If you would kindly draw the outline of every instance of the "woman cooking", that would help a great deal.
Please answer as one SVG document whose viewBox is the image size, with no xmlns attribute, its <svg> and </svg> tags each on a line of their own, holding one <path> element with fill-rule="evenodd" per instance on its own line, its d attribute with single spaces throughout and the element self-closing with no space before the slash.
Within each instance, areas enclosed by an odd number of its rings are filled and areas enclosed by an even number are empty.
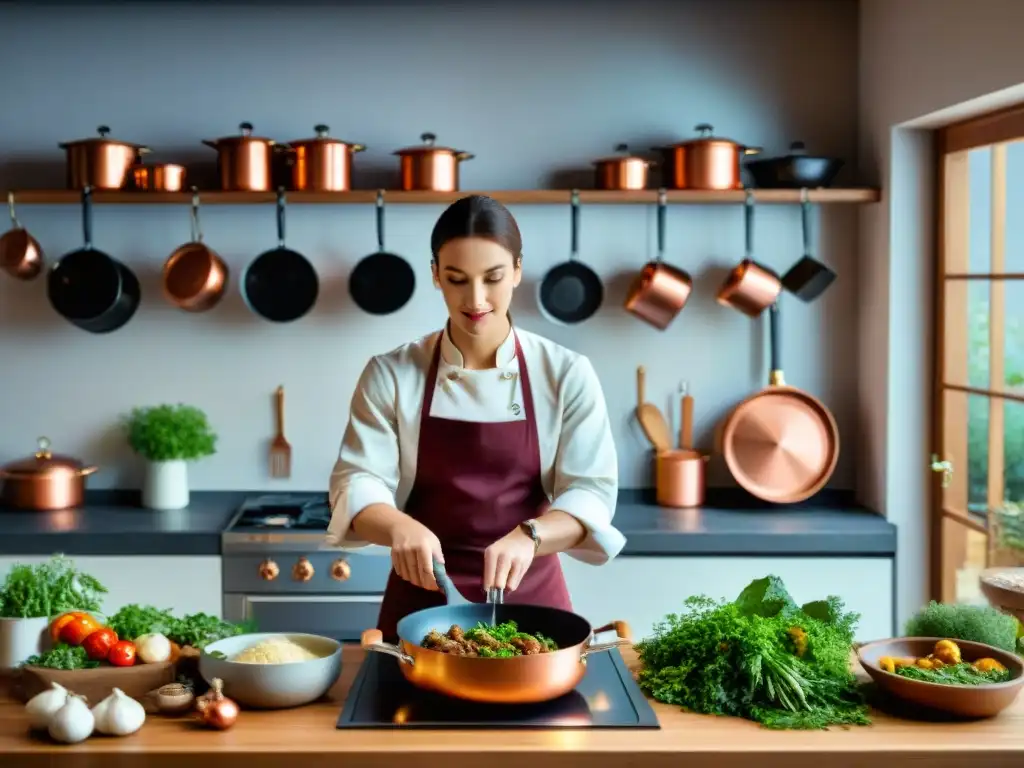
<svg viewBox="0 0 1024 768">
<path fill-rule="evenodd" d="M 482 602 L 489 588 L 506 589 L 506 601 L 572 609 L 558 556 L 560 552 L 597 566 L 618 555 L 625 537 L 611 525 L 618 490 L 617 457 L 601 386 L 588 359 L 540 336 L 513 327 L 509 313 L 512 294 L 521 281 L 522 241 L 515 219 L 503 205 L 489 197 L 474 194 L 456 201 L 438 219 L 431 236 L 433 283 L 441 290 L 449 316 L 444 329 L 370 359 L 363 372 L 350 405 L 350 417 L 330 483 L 329 543 L 351 549 L 372 544 L 390 547 L 392 566 L 377 626 L 386 638 L 395 638 L 397 621 L 410 613 L 445 603 L 433 576 L 433 559 L 442 562 L 458 590 L 470 601 Z"/>
</svg>

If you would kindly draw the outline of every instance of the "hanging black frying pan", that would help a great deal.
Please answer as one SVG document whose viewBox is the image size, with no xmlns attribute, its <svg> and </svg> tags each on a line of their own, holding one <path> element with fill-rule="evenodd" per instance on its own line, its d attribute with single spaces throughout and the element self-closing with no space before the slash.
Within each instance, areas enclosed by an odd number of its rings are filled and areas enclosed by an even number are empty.
<svg viewBox="0 0 1024 768">
<path fill-rule="evenodd" d="M 60 315 L 79 328 L 95 334 L 109 333 L 123 327 L 134 315 L 140 303 L 141 293 L 138 279 L 130 269 L 104 252 L 94 248 L 92 244 L 92 187 L 85 187 L 82 191 L 83 248 L 64 255 L 50 270 L 47 277 L 47 292 L 50 303 Z"/>
<path fill-rule="evenodd" d="M 315 267 L 301 254 L 285 246 L 285 214 L 286 198 L 283 186 L 278 190 L 276 208 L 279 247 L 261 253 L 247 268 L 241 282 L 243 298 L 252 311 L 270 321 L 282 323 L 297 320 L 309 312 L 316 303 L 319 290 L 319 282 Z"/>
<path fill-rule="evenodd" d="M 364 312 L 376 315 L 385 315 L 398 311 L 411 299 L 415 288 L 415 275 L 409 263 L 399 255 L 385 251 L 384 241 L 384 190 L 377 192 L 376 213 L 378 251 L 359 260 L 350 277 L 349 289 L 353 300 Z"/>
<path fill-rule="evenodd" d="M 578 259 L 579 191 L 573 190 L 571 196 L 571 248 L 570 259 L 553 267 L 548 271 L 539 285 L 538 294 L 538 304 L 543 315 L 553 322 L 570 325 L 585 321 L 595 314 L 602 304 L 604 294 L 602 282 L 594 270 Z"/>
<path fill-rule="evenodd" d="M 801 216 L 803 247 L 803 255 L 782 278 L 782 284 L 785 289 L 805 302 L 812 302 L 828 289 L 836 278 L 836 273 L 825 264 L 813 257 L 811 253 L 810 224 L 810 205 L 808 189 L 804 188 L 801 192 Z"/>
</svg>

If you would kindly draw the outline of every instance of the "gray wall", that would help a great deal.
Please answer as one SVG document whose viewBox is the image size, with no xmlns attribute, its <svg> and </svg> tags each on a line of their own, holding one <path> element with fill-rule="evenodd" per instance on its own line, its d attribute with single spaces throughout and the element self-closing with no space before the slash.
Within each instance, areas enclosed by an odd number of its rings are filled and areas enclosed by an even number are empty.
<svg viewBox="0 0 1024 768">
<path fill-rule="evenodd" d="M 0 54 L 7 108 L 0 112 L 0 188 L 60 186 L 62 156 L 56 143 L 89 135 L 103 122 L 120 138 L 151 144 L 162 160 L 211 161 L 199 139 L 231 134 L 243 119 L 282 141 L 303 137 L 321 120 L 339 135 L 371 145 L 358 161 L 357 185 L 391 184 L 392 152 L 431 130 L 444 142 L 478 155 L 464 166 L 462 189 L 514 189 L 556 185 L 622 140 L 641 148 L 690 136 L 696 122 L 711 121 L 719 133 L 779 154 L 796 138 L 814 150 L 854 160 L 857 136 L 857 7 L 854 1 L 720 0 L 713 2 L 513 3 L 491 10 L 478 3 L 401 3 L 252 7 L 0 8 Z M 420 289 L 403 312 L 378 320 L 360 314 L 347 301 L 346 277 L 360 256 L 376 248 L 371 207 L 297 206 L 289 210 L 289 245 L 307 254 L 322 274 L 323 298 L 310 317 L 278 327 L 249 316 L 236 292 L 211 314 L 190 317 L 165 306 L 158 292 L 161 261 L 189 234 L 187 208 L 97 208 L 95 244 L 127 262 L 143 279 L 144 304 L 129 326 L 108 337 L 89 336 L 58 319 L 46 303 L 44 284 L 0 280 L 0 460 L 24 455 L 44 433 L 58 449 L 103 464 L 96 487 L 123 487 L 137 483 L 137 468 L 116 429 L 116 418 L 134 405 L 182 401 L 204 407 L 221 435 L 220 453 L 192 468 L 193 488 L 322 488 L 337 451 L 355 379 L 368 357 L 442 324 L 444 307 L 429 282 L 428 236 L 441 206 L 394 206 L 388 210 L 388 246 L 414 262 Z M 654 210 L 637 206 L 582 208 L 581 254 L 609 283 L 607 303 L 597 318 L 574 328 L 553 327 L 537 315 L 531 286 L 568 252 L 568 210 L 558 207 L 516 207 L 526 245 L 526 279 L 515 304 L 517 322 L 590 356 L 603 382 L 617 434 L 623 486 L 645 485 L 649 458 L 632 420 L 635 365 L 647 365 L 649 399 L 667 407 L 684 378 L 696 399 L 698 441 L 710 449 L 716 424 L 738 400 L 765 384 L 767 369 L 763 326 L 715 304 L 713 295 L 726 270 L 742 253 L 741 206 L 673 206 L 668 221 L 669 256 L 695 273 L 696 293 L 682 316 L 665 333 L 646 327 L 620 309 L 629 273 L 654 253 Z M 833 486 L 853 487 L 857 404 L 856 206 L 828 206 L 813 217 L 815 248 L 842 276 L 833 289 L 813 307 L 786 300 L 782 320 L 787 378 L 834 408 L 845 446 Z M 255 254 L 275 244 L 273 208 L 219 207 L 204 210 L 205 236 L 238 274 Z M 765 205 L 757 210 L 757 257 L 783 271 L 800 255 L 799 208 Z M 53 258 L 81 244 L 80 219 L 76 207 L 24 207 L 20 216 Z M 280 383 L 288 392 L 287 431 L 295 456 L 291 481 L 273 481 L 266 476 L 266 442 L 272 431 L 271 392 Z M 730 482 L 718 461 L 712 481 Z"/>
</svg>

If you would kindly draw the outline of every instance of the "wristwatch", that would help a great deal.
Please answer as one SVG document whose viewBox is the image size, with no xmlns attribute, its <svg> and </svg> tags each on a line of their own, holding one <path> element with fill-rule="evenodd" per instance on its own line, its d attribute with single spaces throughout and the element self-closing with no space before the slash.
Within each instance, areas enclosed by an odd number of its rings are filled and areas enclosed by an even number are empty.
<svg viewBox="0 0 1024 768">
<path fill-rule="evenodd" d="M 534 552 L 535 556 L 539 548 L 541 542 L 536 522 L 534 519 L 530 519 L 523 522 L 520 527 L 524 530 L 534 543 Z"/>
</svg>

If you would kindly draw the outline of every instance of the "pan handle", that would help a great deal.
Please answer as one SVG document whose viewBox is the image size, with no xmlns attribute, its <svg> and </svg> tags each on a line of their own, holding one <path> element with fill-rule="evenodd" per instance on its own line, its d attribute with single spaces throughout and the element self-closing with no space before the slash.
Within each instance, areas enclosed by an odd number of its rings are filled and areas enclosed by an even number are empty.
<svg viewBox="0 0 1024 768">
<path fill-rule="evenodd" d="M 286 200 L 285 189 L 283 186 L 278 188 L 277 194 L 276 209 L 277 227 L 279 243 L 279 248 L 285 248 L 285 212 Z"/>
<path fill-rule="evenodd" d="M 84 250 L 92 250 L 92 187 L 87 185 L 82 190 L 82 220 L 83 232 Z"/>
<path fill-rule="evenodd" d="M 378 252 L 384 252 L 385 248 L 384 231 L 384 199 L 385 191 L 382 189 L 378 189 L 376 199 L 376 222 L 378 246 Z"/>
<path fill-rule="evenodd" d="M 21 226 L 16 214 L 15 201 L 15 193 L 12 191 L 8 191 L 8 205 L 11 223 L 11 227 L 14 229 L 21 229 Z"/>
<path fill-rule="evenodd" d="M 745 192 L 744 223 L 745 225 L 745 258 L 749 260 L 753 258 L 753 239 L 754 211 L 755 199 L 753 190 L 748 188 Z"/>
<path fill-rule="evenodd" d="M 191 188 L 192 196 L 191 201 L 190 218 L 192 241 L 195 243 L 202 243 L 203 237 L 199 215 L 200 200 L 198 187 L 194 186 Z"/>
<path fill-rule="evenodd" d="M 570 260 L 578 258 L 578 239 L 580 194 L 578 189 L 571 190 L 571 243 Z"/>
<path fill-rule="evenodd" d="M 580 653 L 580 661 L 584 663 L 588 655 L 608 651 L 615 648 L 632 644 L 632 632 L 627 622 L 618 620 L 592 630 L 591 641 L 599 634 L 614 630 L 617 636 L 615 640 L 601 643 L 592 642 Z"/>
<path fill-rule="evenodd" d="M 378 629 L 366 629 L 361 636 L 361 645 L 362 649 L 368 652 L 376 652 L 395 657 L 402 663 L 412 666 L 415 662 L 413 657 L 401 650 L 399 646 L 383 642 L 383 635 Z"/>
<path fill-rule="evenodd" d="M 802 188 L 800 192 L 801 196 L 801 219 L 803 246 L 803 256 L 810 258 L 811 250 L 810 225 L 810 209 L 809 192 L 807 188 Z"/>
<path fill-rule="evenodd" d="M 656 261 L 660 263 L 663 259 L 665 245 L 666 221 L 667 197 L 667 191 L 664 187 L 658 190 L 657 209 L 657 254 Z"/>
<path fill-rule="evenodd" d="M 775 386 L 786 386 L 781 365 L 781 353 L 779 319 L 779 303 L 777 299 L 769 308 L 769 334 L 770 356 L 770 385 Z"/>
</svg>

